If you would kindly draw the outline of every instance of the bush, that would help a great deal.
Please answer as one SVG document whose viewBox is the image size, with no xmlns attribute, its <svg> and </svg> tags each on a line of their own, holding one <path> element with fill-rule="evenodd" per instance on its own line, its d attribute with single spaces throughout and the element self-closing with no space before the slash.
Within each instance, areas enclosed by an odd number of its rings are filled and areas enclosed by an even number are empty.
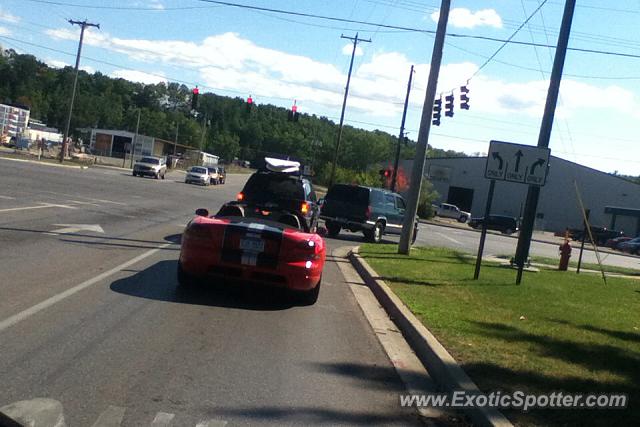
<svg viewBox="0 0 640 427">
<path fill-rule="evenodd" d="M 432 204 L 439 196 L 438 192 L 434 189 L 432 184 L 428 180 L 423 178 L 422 182 L 421 191 L 417 212 L 419 218 L 424 219 L 428 219 L 433 217 L 435 213 Z"/>
</svg>

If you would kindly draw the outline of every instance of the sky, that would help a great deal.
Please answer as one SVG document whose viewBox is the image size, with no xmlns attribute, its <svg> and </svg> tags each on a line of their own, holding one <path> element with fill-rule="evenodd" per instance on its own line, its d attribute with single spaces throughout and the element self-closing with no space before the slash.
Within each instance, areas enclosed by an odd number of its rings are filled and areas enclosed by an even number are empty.
<svg viewBox="0 0 640 427">
<path fill-rule="evenodd" d="M 372 40 L 357 45 L 345 122 L 352 126 L 398 134 L 411 64 L 415 67 L 406 124 L 409 138 L 417 139 L 429 71 L 440 2 L 436 0 L 228 0 L 232 3 L 358 21 L 353 23 L 243 8 L 197 0 L 0 0 L 0 46 L 33 55 L 57 68 L 74 63 L 80 29 L 66 22 L 70 19 L 100 23 L 100 29 L 90 28 L 86 32 L 81 64 L 84 70 L 146 83 L 176 81 L 217 94 L 245 98 L 251 95 L 254 102 L 289 107 L 296 101 L 300 112 L 325 116 L 338 123 L 353 43 L 342 36 Z M 437 91 L 444 96 L 453 91 L 457 103 L 453 118 L 442 118 L 441 126 L 433 126 L 429 140 L 431 146 L 474 154 L 487 152 L 490 140 L 536 145 L 555 51 L 557 40 L 564 4 L 562 0 L 453 0 Z M 640 1 L 579 0 L 576 8 L 550 146 L 553 155 L 603 171 L 640 176 L 640 146 L 637 135 L 640 112 L 640 34 L 636 29 L 640 11 Z M 469 87 L 470 110 L 458 109 L 459 87 Z M 535 46 L 487 40 L 486 37 L 545 45 Z"/>
</svg>

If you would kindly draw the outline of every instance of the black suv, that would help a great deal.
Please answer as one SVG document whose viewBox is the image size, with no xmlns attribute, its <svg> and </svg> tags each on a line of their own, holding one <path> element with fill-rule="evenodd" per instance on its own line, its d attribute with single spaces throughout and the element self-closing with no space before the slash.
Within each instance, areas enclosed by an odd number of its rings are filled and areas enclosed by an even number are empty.
<svg viewBox="0 0 640 427">
<path fill-rule="evenodd" d="M 353 185 L 337 184 L 330 188 L 322 204 L 320 218 L 324 220 L 329 236 L 337 236 L 342 228 L 354 232 L 361 231 L 368 240 L 376 243 L 380 242 L 383 234 L 401 234 L 406 207 L 404 199 L 398 194 L 384 189 Z M 417 234 L 417 223 L 412 241 L 415 241 Z"/>
<path fill-rule="evenodd" d="M 310 180 L 298 174 L 285 173 L 262 170 L 253 174 L 246 183 L 243 189 L 238 195 L 236 204 L 244 206 L 245 216 L 261 217 L 279 222 L 281 217 L 291 218 L 291 214 L 297 218 L 300 224 L 289 224 L 307 232 L 316 232 L 319 213 L 317 197 Z"/>
<path fill-rule="evenodd" d="M 517 231 L 518 231 L 517 222 L 514 217 L 499 215 L 489 215 L 487 222 L 487 229 L 492 230 L 499 231 L 504 234 L 508 234 L 509 235 Z M 475 229 L 482 228 L 484 221 L 484 217 L 477 218 L 471 218 L 468 223 L 468 225 Z"/>
</svg>

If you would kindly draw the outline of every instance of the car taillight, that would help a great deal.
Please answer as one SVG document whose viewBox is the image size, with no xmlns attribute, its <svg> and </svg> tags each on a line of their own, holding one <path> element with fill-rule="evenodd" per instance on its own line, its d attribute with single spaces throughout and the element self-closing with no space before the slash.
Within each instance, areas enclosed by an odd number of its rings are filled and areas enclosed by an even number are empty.
<svg viewBox="0 0 640 427">
<path fill-rule="evenodd" d="M 367 219 L 369 219 L 371 215 L 371 207 L 369 206 L 367 206 L 365 213 L 366 220 Z"/>
<path fill-rule="evenodd" d="M 307 214 L 309 211 L 309 204 L 307 202 L 303 202 L 301 206 L 301 213 L 303 214 Z"/>
<path fill-rule="evenodd" d="M 237 195 L 237 201 L 243 201 L 244 197 L 244 194 L 241 192 L 240 191 Z"/>
<path fill-rule="evenodd" d="M 298 249 L 306 255 L 305 259 L 310 260 L 314 260 L 319 257 L 318 253 L 320 252 L 320 244 L 314 240 L 310 239 L 311 240 L 304 240 L 298 244 Z"/>
</svg>

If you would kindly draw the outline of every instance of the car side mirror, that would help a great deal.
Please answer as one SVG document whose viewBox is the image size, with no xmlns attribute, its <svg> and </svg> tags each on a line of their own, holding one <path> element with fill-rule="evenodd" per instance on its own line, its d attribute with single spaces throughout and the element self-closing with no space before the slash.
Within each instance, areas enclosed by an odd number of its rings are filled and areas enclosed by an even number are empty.
<svg viewBox="0 0 640 427">
<path fill-rule="evenodd" d="M 195 213 L 197 216 L 201 216 L 208 217 L 209 215 L 209 211 L 205 208 L 198 208 L 200 209 L 196 209 Z"/>
<path fill-rule="evenodd" d="M 328 231 L 326 227 L 317 227 L 316 234 L 320 235 L 321 237 L 325 237 L 328 233 Z"/>
</svg>

